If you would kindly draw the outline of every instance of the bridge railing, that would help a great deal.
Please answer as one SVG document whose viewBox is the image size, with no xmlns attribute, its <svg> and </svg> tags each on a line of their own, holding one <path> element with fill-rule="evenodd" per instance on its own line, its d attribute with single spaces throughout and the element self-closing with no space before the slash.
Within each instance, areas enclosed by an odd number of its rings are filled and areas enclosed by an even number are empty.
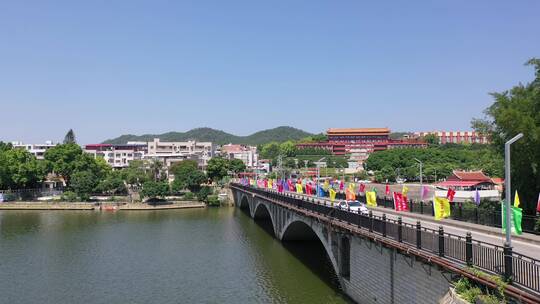
<svg viewBox="0 0 540 304">
<path fill-rule="evenodd" d="M 418 222 L 414 224 L 404 223 L 400 217 L 396 220 L 387 218 L 385 214 L 381 216 L 375 216 L 370 211 L 368 215 L 357 213 L 332 207 L 318 201 L 289 193 L 279 193 L 274 191 L 244 186 L 236 183 L 235 187 L 256 193 L 262 196 L 322 215 L 357 226 L 391 239 L 466 265 L 504 276 L 516 284 L 540 293 L 540 261 L 512 251 L 512 249 L 472 239 L 470 232 L 465 236 L 456 235 L 444 232 L 442 225 L 438 230 L 424 227 Z"/>
</svg>

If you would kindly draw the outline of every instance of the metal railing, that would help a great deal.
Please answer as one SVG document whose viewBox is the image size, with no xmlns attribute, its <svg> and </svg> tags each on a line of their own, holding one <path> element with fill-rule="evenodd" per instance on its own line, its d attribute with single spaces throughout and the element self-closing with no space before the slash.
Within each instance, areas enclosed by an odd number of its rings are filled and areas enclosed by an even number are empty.
<svg viewBox="0 0 540 304">
<path fill-rule="evenodd" d="M 503 276 L 508 281 L 536 292 L 540 294 L 540 261 L 512 251 L 512 247 L 504 247 L 484 242 L 473 240 L 470 232 L 465 236 L 461 236 L 444 232 L 442 225 L 436 230 L 422 227 L 420 222 L 413 224 L 404 223 L 399 216 L 397 220 L 388 219 L 385 214 L 381 216 L 375 216 L 370 211 L 368 215 L 356 213 L 322 204 L 318 201 L 289 193 L 280 193 L 270 190 L 249 187 L 238 184 L 233 185 L 238 188 L 255 193 L 264 197 L 339 220 L 368 230 L 401 243 L 404 243 L 422 250 L 471 267 L 476 267 L 485 271 Z"/>
</svg>

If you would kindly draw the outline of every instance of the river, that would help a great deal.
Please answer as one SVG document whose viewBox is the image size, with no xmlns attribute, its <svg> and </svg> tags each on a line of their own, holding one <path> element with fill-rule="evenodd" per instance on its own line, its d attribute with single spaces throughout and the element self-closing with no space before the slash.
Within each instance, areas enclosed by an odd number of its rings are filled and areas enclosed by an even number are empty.
<svg viewBox="0 0 540 304">
<path fill-rule="evenodd" d="M 220 208 L 156 211 L 95 212 L 91 211 L 0 211 L 0 303 L 82 303 L 86 304 L 113 303 L 349 303 L 340 291 L 322 248 L 316 243 L 282 243 L 273 237 L 267 225 L 256 223 L 238 208 Z"/>
</svg>

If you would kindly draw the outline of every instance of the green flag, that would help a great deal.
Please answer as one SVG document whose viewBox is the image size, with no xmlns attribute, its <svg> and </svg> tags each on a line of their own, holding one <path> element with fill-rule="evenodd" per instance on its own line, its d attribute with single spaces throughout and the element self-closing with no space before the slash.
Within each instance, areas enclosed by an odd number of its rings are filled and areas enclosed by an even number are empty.
<svg viewBox="0 0 540 304">
<path fill-rule="evenodd" d="M 513 232 L 518 235 L 522 235 L 522 209 L 517 207 L 511 206 L 511 220 L 510 218 L 512 232 Z M 506 206 L 504 201 L 502 201 L 502 227 L 503 231 L 506 231 Z"/>
</svg>

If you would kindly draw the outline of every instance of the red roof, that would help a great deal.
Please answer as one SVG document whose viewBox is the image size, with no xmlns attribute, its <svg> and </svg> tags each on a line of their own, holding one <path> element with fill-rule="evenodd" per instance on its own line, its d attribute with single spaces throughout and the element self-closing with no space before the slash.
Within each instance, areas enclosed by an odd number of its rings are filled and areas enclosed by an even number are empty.
<svg viewBox="0 0 540 304">
<path fill-rule="evenodd" d="M 454 170 L 452 175 L 448 177 L 447 181 L 468 181 L 487 182 L 492 182 L 490 178 L 487 176 L 481 171 L 462 171 Z"/>
<path fill-rule="evenodd" d="M 437 184 L 436 185 L 436 186 L 447 187 L 469 187 L 476 186 L 476 185 L 484 183 L 485 182 L 479 181 L 452 181 L 448 180 L 448 181 L 441 182 Z"/>
</svg>

